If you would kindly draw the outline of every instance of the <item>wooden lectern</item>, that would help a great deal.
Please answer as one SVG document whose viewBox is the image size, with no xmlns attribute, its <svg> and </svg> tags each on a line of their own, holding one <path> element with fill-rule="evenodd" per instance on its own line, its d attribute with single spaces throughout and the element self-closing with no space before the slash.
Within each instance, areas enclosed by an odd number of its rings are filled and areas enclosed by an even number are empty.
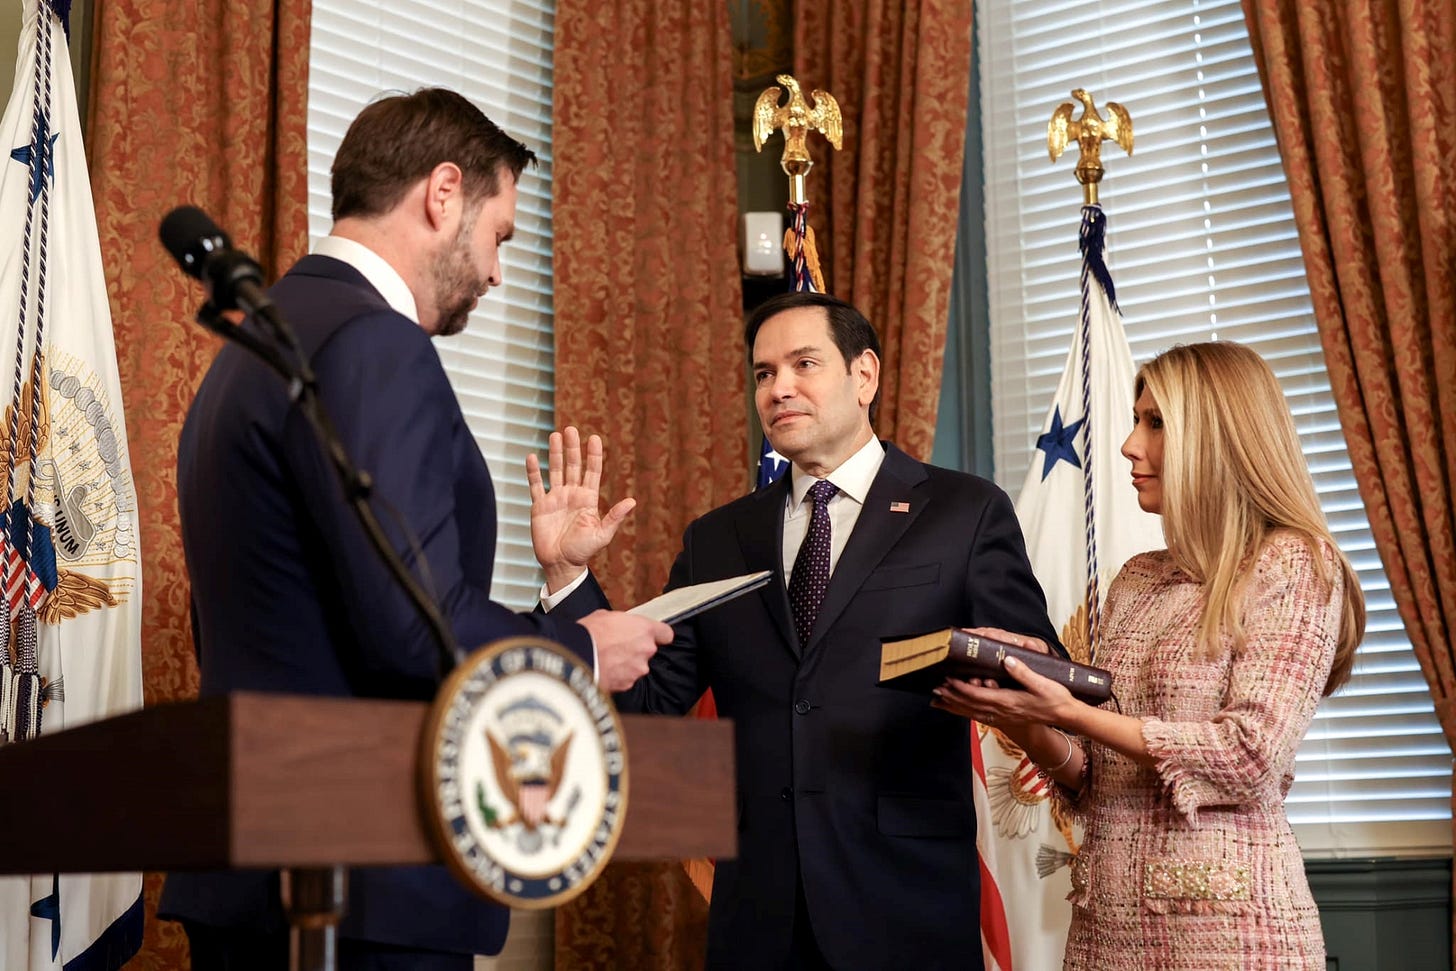
<svg viewBox="0 0 1456 971">
<path fill-rule="evenodd" d="M 0 799 L 0 874 L 242 868 L 321 870 L 342 866 L 439 863 L 420 818 L 415 762 L 427 709 L 426 703 L 237 693 L 228 696 L 151 708 L 0 748 L 0 791 L 27 797 Z M 622 719 L 628 757 L 628 811 L 613 859 L 634 861 L 736 855 L 736 829 L 731 722 L 625 715 Z"/>
</svg>

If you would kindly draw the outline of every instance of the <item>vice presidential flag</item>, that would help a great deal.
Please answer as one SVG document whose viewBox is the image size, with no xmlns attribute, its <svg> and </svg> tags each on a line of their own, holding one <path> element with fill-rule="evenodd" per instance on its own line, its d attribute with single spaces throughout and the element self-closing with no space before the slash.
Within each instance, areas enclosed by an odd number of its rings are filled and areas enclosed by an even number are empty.
<svg viewBox="0 0 1456 971">
<path fill-rule="evenodd" d="M 0 745 L 13 744 L 141 707 L 140 584 L 136 506 L 109 311 L 67 45 L 68 0 L 24 0 L 16 79 L 0 128 L 0 382 L 0 576 L 0 642 L 13 646 L 0 649 Z M 142 930 L 141 876 L 134 873 L 87 876 L 46 874 L 0 878 L 0 966 L 9 971 L 61 968 L 76 971 L 118 968 L 139 949 Z M 52 797 L 42 790 L 11 788 L 2 797 L 45 805 Z M 97 812 L 121 793 L 96 792 Z M 5 833 L 5 840 L 26 839 L 24 833 Z"/>
<path fill-rule="evenodd" d="M 1047 598 L 1049 617 L 1074 660 L 1089 662 L 1095 650 L 1097 610 L 1112 578 L 1131 555 L 1164 546 L 1159 518 L 1141 511 L 1120 446 L 1131 429 L 1134 368 L 1104 256 L 1105 216 L 1099 206 L 1084 206 L 1082 229 L 1081 311 L 1056 396 L 1050 406 L 1016 507 L 1032 566 Z M 1000 733 L 978 725 L 977 780 L 978 839 L 985 882 L 982 919 L 988 971 L 1040 971 L 1061 966 L 1070 912 L 1068 866 L 1081 838 L 1069 817 L 1048 800 L 1048 785 L 1023 753 Z"/>
</svg>

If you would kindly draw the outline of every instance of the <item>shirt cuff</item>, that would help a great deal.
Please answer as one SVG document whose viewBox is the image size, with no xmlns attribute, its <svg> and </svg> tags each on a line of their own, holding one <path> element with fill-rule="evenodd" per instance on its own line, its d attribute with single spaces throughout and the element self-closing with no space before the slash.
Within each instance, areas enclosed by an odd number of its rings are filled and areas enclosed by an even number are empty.
<svg viewBox="0 0 1456 971">
<path fill-rule="evenodd" d="M 585 570 L 573 581 L 554 594 L 549 594 L 543 581 L 540 593 L 540 604 L 543 612 L 548 613 L 575 592 L 585 581 L 590 571 Z"/>
<path fill-rule="evenodd" d="M 554 594 L 549 594 L 544 581 L 541 588 L 539 600 L 543 613 L 548 613 L 566 599 L 584 583 L 588 575 L 589 571 L 584 570 L 575 580 Z M 592 647 L 592 667 L 594 682 L 599 678 L 599 668 L 597 646 L 594 638 L 588 630 L 588 634 Z"/>
</svg>

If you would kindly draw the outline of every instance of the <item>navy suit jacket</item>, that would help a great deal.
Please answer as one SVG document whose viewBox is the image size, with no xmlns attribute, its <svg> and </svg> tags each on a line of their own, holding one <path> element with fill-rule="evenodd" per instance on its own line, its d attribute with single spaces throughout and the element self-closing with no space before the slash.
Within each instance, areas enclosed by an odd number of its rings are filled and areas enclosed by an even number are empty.
<svg viewBox="0 0 1456 971">
<path fill-rule="evenodd" d="M 677 640 L 654 656 L 649 674 L 616 700 L 623 710 L 680 715 L 711 687 L 720 715 L 735 722 L 739 857 L 717 863 L 710 915 L 708 967 L 781 968 L 788 964 L 797 884 L 801 880 L 814 935 L 824 956 L 837 969 L 982 968 L 969 722 L 930 707 L 930 697 L 877 686 L 881 637 L 922 633 L 951 626 L 995 626 L 1039 636 L 1059 648 L 1010 500 L 985 479 L 921 464 L 891 445 L 833 574 L 808 644 L 798 643 L 783 577 L 782 527 L 790 478 L 721 507 L 689 525 L 668 588 L 768 569 L 776 578 L 766 586 L 677 626 Z M 559 607 L 577 615 L 603 603 L 595 582 L 583 585 Z"/>
<path fill-rule="evenodd" d="M 430 629 L 370 546 L 305 418 L 286 398 L 284 382 L 241 347 L 224 345 L 196 394 L 181 436 L 178 481 L 183 544 L 192 585 L 193 622 L 204 697 L 239 690 L 377 698 L 430 699 L 438 686 L 437 649 Z M 374 477 L 374 508 L 391 543 L 434 597 L 460 646 L 469 649 L 509 635 L 539 634 L 564 644 L 591 663 L 591 638 L 580 625 L 538 615 L 519 614 L 489 600 L 497 531 L 492 481 L 430 339 L 417 324 L 395 312 L 352 266 L 330 258 L 309 255 L 270 291 L 312 362 L 322 400 L 351 458 Z M 353 869 L 341 934 L 354 938 L 449 952 L 498 953 L 504 939 L 509 912 L 467 892 L 442 867 Z M 220 874 L 172 874 L 163 892 L 162 915 L 216 926 L 269 930 L 283 927 L 276 873 L 239 872 Z"/>
</svg>

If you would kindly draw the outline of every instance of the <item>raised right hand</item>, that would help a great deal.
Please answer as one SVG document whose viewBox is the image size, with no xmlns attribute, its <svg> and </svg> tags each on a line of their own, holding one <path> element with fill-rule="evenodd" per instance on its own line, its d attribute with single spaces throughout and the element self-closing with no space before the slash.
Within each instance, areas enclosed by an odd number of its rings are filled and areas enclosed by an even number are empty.
<svg viewBox="0 0 1456 971">
<path fill-rule="evenodd" d="M 634 614 L 598 609 L 578 622 L 591 633 L 596 649 L 597 684 L 606 691 L 617 692 L 626 690 L 648 671 L 648 666 L 659 645 L 671 643 L 674 635 L 671 627 L 664 623 Z"/>
<path fill-rule="evenodd" d="M 607 546 L 626 517 L 636 505 L 632 498 L 620 500 L 603 516 L 599 514 L 603 450 L 601 439 L 594 434 L 586 441 L 585 464 L 580 436 L 576 427 L 568 426 L 561 432 L 553 432 L 549 439 L 548 453 L 550 488 L 544 486 L 539 458 L 531 453 L 526 458 L 526 476 L 531 498 L 530 520 L 533 550 L 544 571 L 548 591 L 553 593 L 569 584 L 585 571 L 591 558 Z"/>
</svg>

